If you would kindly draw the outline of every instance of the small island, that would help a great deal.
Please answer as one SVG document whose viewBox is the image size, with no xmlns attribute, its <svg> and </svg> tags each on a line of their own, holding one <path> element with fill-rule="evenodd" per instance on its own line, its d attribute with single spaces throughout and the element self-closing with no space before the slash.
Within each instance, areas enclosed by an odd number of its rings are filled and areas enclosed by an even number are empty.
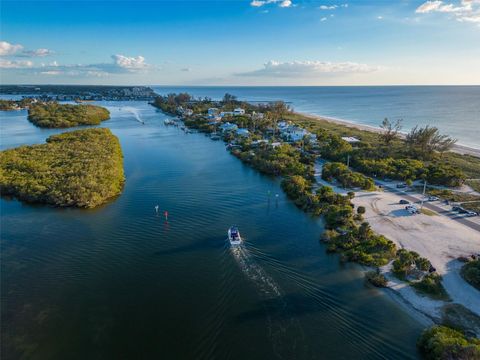
<svg viewBox="0 0 480 360">
<path fill-rule="evenodd" d="M 104 203 L 109 199 L 121 193 L 124 183 L 123 156 L 118 138 L 112 134 L 109 129 L 101 128 L 96 128 L 63 133 L 49 137 L 46 144 L 19 147 L 0 152 L 0 190 L 2 195 L 12 195 L 23 201 L 35 203 L 41 203 L 64 207 L 68 206 L 86 208 L 93 208 Z"/>
<path fill-rule="evenodd" d="M 56 102 L 50 102 L 46 103 L 39 103 L 31 105 L 28 110 L 28 119 L 34 124 L 39 127 L 46 128 L 65 128 L 83 125 L 97 125 L 110 118 L 110 113 L 106 108 L 92 105 L 83 105 L 59 104 Z"/>
</svg>

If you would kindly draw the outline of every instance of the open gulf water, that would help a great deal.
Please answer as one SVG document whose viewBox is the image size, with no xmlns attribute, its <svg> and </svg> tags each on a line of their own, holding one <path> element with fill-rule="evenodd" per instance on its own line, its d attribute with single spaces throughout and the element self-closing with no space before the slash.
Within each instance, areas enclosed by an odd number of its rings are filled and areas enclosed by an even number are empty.
<svg viewBox="0 0 480 360">
<path fill-rule="evenodd" d="M 198 97 L 210 97 L 214 99 L 221 99 L 226 92 L 235 95 L 241 100 L 254 101 L 285 101 L 297 111 L 340 119 L 355 123 L 378 127 L 386 117 L 393 121 L 403 119 L 403 127 L 402 131 L 407 132 L 417 125 L 422 126 L 428 125 L 438 127 L 441 133 L 449 135 L 457 139 L 460 144 L 480 149 L 480 86 L 358 86 L 266 87 L 239 87 L 211 86 L 207 87 L 153 86 L 154 91 L 162 95 L 173 92 L 187 92 Z"/>
<path fill-rule="evenodd" d="M 123 194 L 94 210 L 64 209 L 22 203 L 14 199 L 1 198 L 1 309 L 2 359 L 350 359 L 418 359 L 415 343 L 424 326 L 384 292 L 364 285 L 364 269 L 354 264 L 341 264 L 337 255 L 328 255 L 319 240 L 323 227 L 322 219 L 311 217 L 295 207 L 282 193 L 278 180 L 265 176 L 246 166 L 226 151 L 224 143 L 213 141 L 201 134 L 186 134 L 178 128 L 164 126 L 166 116 L 144 102 L 98 102 L 111 110 L 111 119 L 103 123 L 119 138 L 123 149 L 126 180 Z M 0 113 L 1 149 L 44 142 L 47 136 L 69 130 L 37 128 L 28 122 L 26 111 Z M 226 240 L 227 228 L 233 224 L 239 227 L 246 243 L 233 251 Z M 169 212 L 168 221 L 162 216 L 165 210 Z M 159 204 L 159 216 L 153 209 Z"/>
</svg>

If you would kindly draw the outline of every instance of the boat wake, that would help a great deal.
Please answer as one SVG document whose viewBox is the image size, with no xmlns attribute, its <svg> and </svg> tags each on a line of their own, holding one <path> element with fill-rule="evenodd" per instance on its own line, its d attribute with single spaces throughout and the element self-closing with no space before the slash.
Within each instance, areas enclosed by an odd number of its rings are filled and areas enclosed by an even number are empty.
<svg viewBox="0 0 480 360">
<path fill-rule="evenodd" d="M 280 359 L 294 359 L 303 357 L 307 348 L 305 342 L 303 330 L 300 323 L 293 314 L 290 314 L 288 305 L 284 295 L 279 286 L 265 271 L 255 260 L 254 257 L 242 243 L 240 246 L 235 246 L 231 247 L 231 251 L 242 271 L 256 286 L 259 291 L 266 316 L 268 331 L 276 357 Z"/>
<path fill-rule="evenodd" d="M 231 247 L 232 254 L 237 261 L 242 271 L 247 277 L 249 279 L 255 283 L 259 290 L 264 296 L 269 297 L 277 297 L 282 295 L 278 286 L 275 282 L 255 261 L 253 257 L 249 251 L 242 245 Z"/>
<path fill-rule="evenodd" d="M 145 124 L 146 123 L 142 120 L 138 111 L 139 110 L 133 107 L 127 106 L 128 107 L 123 107 L 124 110 L 130 113 L 134 116 L 137 121 L 143 124 Z"/>
</svg>

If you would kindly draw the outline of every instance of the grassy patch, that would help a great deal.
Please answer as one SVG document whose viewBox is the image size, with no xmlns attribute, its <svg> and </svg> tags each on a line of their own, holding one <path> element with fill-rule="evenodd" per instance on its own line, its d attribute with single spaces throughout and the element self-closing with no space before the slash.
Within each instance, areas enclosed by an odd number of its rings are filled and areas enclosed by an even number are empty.
<svg viewBox="0 0 480 360">
<path fill-rule="evenodd" d="M 466 183 L 468 185 L 474 190 L 478 192 L 480 192 L 480 180 L 467 180 Z"/>
<path fill-rule="evenodd" d="M 471 261 L 464 264 L 461 270 L 461 274 L 464 279 L 471 285 L 479 290 L 480 290 L 480 260 L 474 260 L 476 261 Z"/>
<path fill-rule="evenodd" d="M 60 206 L 70 206 L 92 208 L 105 202 L 110 198 L 121 193 L 124 181 L 123 158 L 119 142 L 109 129 L 97 128 L 93 129 L 81 130 L 50 136 L 46 144 L 27 146 L 6 150 L 0 153 L 0 189 L 3 195 L 12 195 L 24 201 L 42 203 Z"/>
<path fill-rule="evenodd" d="M 433 211 L 426 208 L 423 208 L 419 211 L 424 214 L 430 216 L 436 216 L 437 214 L 437 213 Z"/>
<path fill-rule="evenodd" d="M 466 193 L 457 192 L 449 190 L 439 189 L 428 189 L 427 192 L 428 195 L 436 196 L 442 199 L 448 200 L 454 202 L 479 201 L 480 201 L 480 196 Z M 419 186 L 417 189 L 420 190 Z"/>
<path fill-rule="evenodd" d="M 473 201 L 475 202 L 462 203 L 461 206 L 466 209 L 469 210 L 474 211 L 478 213 L 480 213 L 480 201 Z"/>
<path fill-rule="evenodd" d="M 419 294 L 425 295 L 435 300 L 449 301 L 450 299 L 441 282 L 441 276 L 437 274 L 427 274 L 422 280 L 418 282 L 412 282 L 411 285 Z"/>
<path fill-rule="evenodd" d="M 476 179 L 480 179 L 480 158 L 474 156 L 468 155 L 463 155 L 451 152 L 444 153 L 444 160 L 450 164 L 459 168 L 466 174 L 467 178 Z"/>
</svg>

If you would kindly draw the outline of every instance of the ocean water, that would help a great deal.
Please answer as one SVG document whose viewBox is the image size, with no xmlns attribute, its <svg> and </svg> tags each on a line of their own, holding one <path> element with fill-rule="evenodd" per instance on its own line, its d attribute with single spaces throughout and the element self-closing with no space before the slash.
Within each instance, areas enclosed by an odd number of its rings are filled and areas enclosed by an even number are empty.
<svg viewBox="0 0 480 360">
<path fill-rule="evenodd" d="M 118 136 L 123 150 L 126 181 L 123 195 L 94 210 L 64 209 L 28 204 L 5 198 L 0 199 L 1 219 L 0 260 L 2 359 L 301 359 L 418 359 L 415 342 L 424 327 L 384 292 L 364 284 L 362 267 L 352 264 L 341 264 L 337 255 L 328 255 L 319 240 L 323 227 L 322 219 L 307 216 L 285 197 L 277 180 L 260 174 L 242 163 L 226 151 L 223 142 L 213 141 L 201 134 L 186 134 L 178 128 L 164 126 L 166 116 L 144 102 L 100 102 L 111 110 L 111 119 L 101 124 Z M 43 143 L 49 135 L 74 129 L 39 129 L 27 121 L 26 111 L 0 112 L 0 149 L 5 149 L 27 144 Z M 246 242 L 241 248 L 232 251 L 226 239 L 227 227 L 237 224 Z M 161 216 L 165 209 L 169 212 L 168 222 Z M 156 215 L 154 207 L 159 204 L 160 215 Z"/>
<path fill-rule="evenodd" d="M 447 134 L 457 139 L 457 143 L 480 149 L 480 86 L 360 86 L 320 87 L 171 87 L 153 86 L 154 90 L 161 94 L 184 91 L 200 97 L 207 96 L 218 100 L 227 92 L 237 96 L 240 100 L 261 101 L 269 101 L 282 100 L 287 102 L 297 111 L 326 116 L 377 127 L 385 117 L 392 120 L 403 119 L 403 131 L 408 131 L 416 125 L 422 126 L 427 125 L 438 127 L 442 133 Z"/>
</svg>

